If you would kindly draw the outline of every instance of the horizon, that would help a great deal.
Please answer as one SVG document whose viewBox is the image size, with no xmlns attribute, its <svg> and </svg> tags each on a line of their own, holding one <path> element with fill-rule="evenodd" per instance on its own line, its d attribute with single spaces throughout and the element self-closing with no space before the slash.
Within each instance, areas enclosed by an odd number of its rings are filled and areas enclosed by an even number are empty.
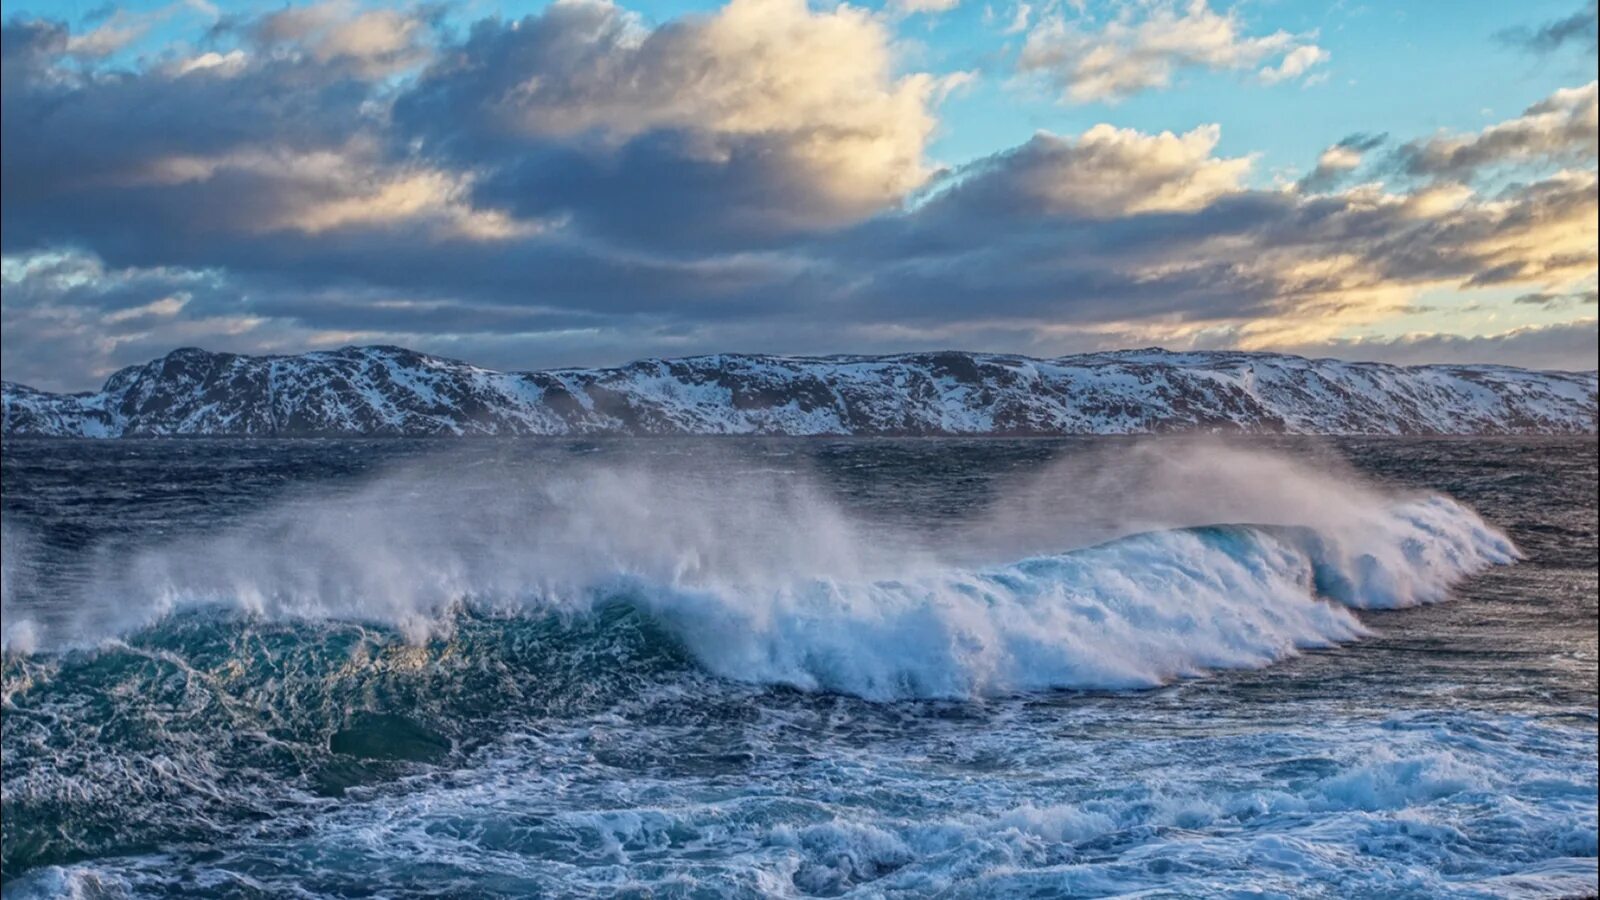
<svg viewBox="0 0 1600 900">
<path fill-rule="evenodd" d="M 790 0 L 492 0 L 462 7 L 327 0 L 283 4 L 150 0 L 101 7 L 72 0 L 19 0 L 6 6 L 0 181 L 0 378 L 51 392 L 93 390 L 112 373 L 190 344 L 221 352 L 276 356 L 384 343 L 500 371 L 616 367 L 633 361 L 730 353 L 797 357 L 895 355 L 958 346 L 1046 359 L 1131 348 L 1246 351 L 1390 364 L 1487 364 L 1586 373 L 1600 358 L 1600 125 L 1595 2 L 1578 0 L 1371 7 L 1306 2 L 889 0 L 837 5 Z"/>
</svg>

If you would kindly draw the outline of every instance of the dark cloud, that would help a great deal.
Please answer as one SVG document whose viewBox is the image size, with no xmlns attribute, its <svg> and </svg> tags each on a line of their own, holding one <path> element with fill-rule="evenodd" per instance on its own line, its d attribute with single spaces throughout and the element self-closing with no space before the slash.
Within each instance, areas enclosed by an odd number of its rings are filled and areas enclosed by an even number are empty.
<svg viewBox="0 0 1600 900">
<path fill-rule="evenodd" d="M 1596 26 L 1600 16 L 1596 2 L 1592 1 L 1569 16 L 1550 21 L 1536 28 L 1518 27 L 1499 32 L 1496 37 L 1504 43 L 1541 54 L 1554 52 L 1570 44 L 1585 49 L 1590 53 L 1595 53 L 1600 42 L 1600 26 Z"/>
<path fill-rule="evenodd" d="M 1532 292 L 1517 296 L 1514 300 L 1515 304 L 1535 306 L 1546 309 L 1556 309 L 1600 303 L 1600 293 L 1593 289 L 1558 293 L 1546 291 Z"/>
<path fill-rule="evenodd" d="M 237 68 L 222 64 L 187 71 L 175 63 L 130 72 L 86 70 L 61 63 L 67 38 L 64 27 L 50 23 L 13 21 L 4 25 L 5 69 L 0 95 L 6 113 L 0 126 L 0 190 L 4 199 L 4 250 L 11 252 L 56 245 L 89 243 L 114 255 L 118 244 L 160 240 L 181 246 L 189 237 L 247 232 L 287 211 L 308 180 L 298 168 L 309 160 L 332 159 L 374 125 L 362 108 L 373 88 L 340 66 L 285 59 L 258 59 Z"/>
<path fill-rule="evenodd" d="M 1517 366 L 1536 369 L 1575 371 L 1588 371 L 1596 368 L 1600 344 L 1600 326 L 1593 318 L 1582 321 L 1544 326 L 1530 326 L 1496 334 L 1477 336 L 1436 333 L 1417 334 L 1394 337 L 1333 340 L 1316 343 L 1285 345 L 1285 351 L 1312 357 L 1329 357 L 1407 365 L 1468 362 Z"/>
<path fill-rule="evenodd" d="M 31 85 L 49 75 L 57 62 L 65 56 L 70 35 L 68 28 L 62 23 L 32 19 L 13 19 L 0 26 L 0 77 L 0 88 Z"/>
<path fill-rule="evenodd" d="M 840 217 L 834 201 L 817 190 L 812 176 L 792 160 L 784 141 L 758 135 L 726 140 L 714 160 L 697 153 L 698 136 L 691 132 L 661 130 L 642 135 L 618 147 L 601 140 L 530 143 L 501 161 L 475 185 L 474 197 L 484 204 L 503 204 L 519 216 L 564 221 L 582 232 L 624 245 L 680 252 L 734 251 L 777 247 Z"/>
<path fill-rule="evenodd" d="M 1600 146 L 1600 85 L 1592 81 L 1584 86 L 1560 90 L 1527 108 L 1522 115 L 1474 134 L 1438 136 L 1405 144 L 1396 152 L 1401 168 L 1410 175 L 1467 180 L 1494 167 L 1522 165 L 1542 166 L 1592 163 Z"/>
</svg>

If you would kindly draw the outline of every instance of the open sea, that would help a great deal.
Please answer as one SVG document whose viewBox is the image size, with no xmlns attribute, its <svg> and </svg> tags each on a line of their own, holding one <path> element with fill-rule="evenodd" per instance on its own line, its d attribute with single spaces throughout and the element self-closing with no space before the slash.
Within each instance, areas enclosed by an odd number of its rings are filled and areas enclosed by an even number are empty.
<svg viewBox="0 0 1600 900">
<path fill-rule="evenodd" d="M 1597 444 L 1595 439 L 861 439 L 4 441 L 3 450 L 3 794 L 0 889 L 8 897 L 1575 897 L 1597 893 Z"/>
</svg>

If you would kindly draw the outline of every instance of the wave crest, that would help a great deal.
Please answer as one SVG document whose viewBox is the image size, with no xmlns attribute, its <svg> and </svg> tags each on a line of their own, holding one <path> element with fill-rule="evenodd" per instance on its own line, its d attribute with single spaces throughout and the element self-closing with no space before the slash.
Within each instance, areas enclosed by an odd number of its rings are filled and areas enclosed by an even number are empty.
<svg viewBox="0 0 1600 900">
<path fill-rule="evenodd" d="M 1262 667 L 1306 648 L 1331 646 L 1369 633 L 1350 608 L 1398 608 L 1443 600 L 1452 584 L 1489 566 L 1513 562 L 1518 553 L 1509 540 L 1455 501 L 1435 497 L 1398 504 L 1373 518 L 1364 534 L 1340 534 L 1299 527 L 1211 526 L 1139 534 L 1081 550 L 985 569 L 944 571 L 913 578 L 857 584 L 815 579 L 753 601 L 736 593 L 632 588 L 636 601 L 661 620 L 707 668 L 724 677 L 881 699 L 966 697 L 1048 689 L 1111 689 L 1149 687 L 1213 670 Z"/>
</svg>

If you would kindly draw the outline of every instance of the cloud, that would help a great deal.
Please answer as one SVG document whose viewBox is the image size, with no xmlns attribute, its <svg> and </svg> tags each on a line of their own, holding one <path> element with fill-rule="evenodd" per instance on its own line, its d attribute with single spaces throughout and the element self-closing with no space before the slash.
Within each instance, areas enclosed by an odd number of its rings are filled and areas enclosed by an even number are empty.
<svg viewBox="0 0 1600 900">
<path fill-rule="evenodd" d="M 180 60 L 175 67 L 176 74 L 183 75 L 193 72 L 208 70 L 216 70 L 216 74 L 227 76 L 235 75 L 244 69 L 249 59 L 243 50 L 235 49 L 225 53 L 210 51 Z"/>
<path fill-rule="evenodd" d="M 5 302 L 0 307 L 0 343 L 3 347 L 3 378 L 49 390 L 86 389 L 123 366 L 142 363 L 177 346 L 192 345 L 233 352 L 296 352 L 360 342 L 397 341 L 444 351 L 455 342 L 448 333 L 477 335 L 481 344 L 492 345 L 495 335 L 566 334 L 581 348 L 583 334 L 604 321 L 598 316 L 525 307 L 413 298 L 403 291 L 332 285 L 315 288 L 226 272 L 175 267 L 110 267 L 92 254 L 65 252 L 6 258 L 0 273 Z M 500 360 L 510 366 L 515 358 L 507 355 Z"/>
<path fill-rule="evenodd" d="M 1327 51 L 1283 30 L 1260 36 L 1245 35 L 1233 12 L 1217 13 L 1203 0 L 1190 0 L 1183 6 L 1169 2 L 1127 7 L 1097 30 L 1087 30 L 1057 14 L 1043 19 L 1029 33 L 1016 63 L 1021 74 L 1039 74 L 1057 86 L 1065 103 L 1115 102 L 1143 91 L 1169 87 L 1176 71 L 1189 68 L 1217 71 L 1246 71 L 1275 58 L 1279 63 L 1262 68 L 1258 76 L 1268 84 L 1299 78 L 1329 58 Z"/>
<path fill-rule="evenodd" d="M 892 0 L 892 5 L 895 10 L 903 14 L 937 14 L 947 12 L 956 8 L 961 0 Z"/>
<path fill-rule="evenodd" d="M 1593 317 L 1575 322 L 1523 327 L 1486 335 L 1465 335 L 1442 333 L 1419 333 L 1393 337 L 1351 338 L 1285 346 L 1284 351 L 1312 357 L 1331 357 L 1405 365 L 1437 363 L 1470 363 L 1509 365 L 1536 369 L 1578 371 L 1595 370 L 1600 352 L 1600 326 Z"/>
<path fill-rule="evenodd" d="M 158 23 L 184 13 L 197 13 L 210 19 L 216 19 L 216 9 L 200 0 L 180 0 L 167 5 L 143 12 L 131 12 L 124 9 L 108 8 L 107 13 L 94 28 L 87 32 L 67 37 L 65 50 L 68 54 L 86 62 L 95 62 L 119 52 L 141 39 Z"/>
<path fill-rule="evenodd" d="M 1569 16 L 1548 22 L 1534 29 L 1523 27 L 1509 29 L 1499 32 L 1497 37 L 1504 43 L 1537 53 L 1546 54 L 1554 52 L 1569 44 L 1573 44 L 1586 49 L 1591 54 L 1595 53 L 1600 42 L 1600 28 L 1596 28 L 1600 13 L 1595 0 L 1591 1 Z"/>
<path fill-rule="evenodd" d="M 352 66 L 367 77 L 382 77 L 421 63 L 428 58 L 430 24 L 423 10 L 382 9 L 362 10 L 351 0 L 324 0 L 307 6 L 289 7 L 266 15 L 246 26 L 247 34 L 263 51 L 307 58 L 320 63 Z"/>
<path fill-rule="evenodd" d="M 1260 71 L 1259 76 L 1263 82 L 1270 85 L 1299 78 L 1307 74 L 1312 68 L 1325 63 L 1331 59 L 1331 54 L 1324 49 L 1313 45 L 1301 45 L 1286 53 L 1278 65 L 1265 67 Z"/>
<path fill-rule="evenodd" d="M 1130 343 L 1184 346 L 1226 334 L 1224 345 L 1258 349 L 1314 346 L 1395 317 L 1422 289 L 1487 283 L 1558 285 L 1592 275 L 1595 265 L 1595 179 L 1565 176 L 1483 200 L 1458 196 L 1451 203 L 1365 190 L 1310 198 L 1293 191 L 1232 190 L 1166 210 L 1113 214 L 1124 198 L 1060 201 L 1039 187 L 1039 169 L 1060 147 L 1041 146 L 988 161 L 908 212 L 883 215 L 770 256 L 722 255 L 683 261 L 579 255 L 541 236 L 441 248 L 412 240 L 369 242 L 343 237 L 259 239 L 217 268 L 130 268 L 57 279 L 57 285 L 95 285 L 56 294 L 49 310 L 31 309 L 29 289 L 6 285 L 7 371 L 48 372 L 66 359 L 129 364 L 167 340 L 242 350 L 321 346 L 351 341 L 400 343 L 502 365 L 615 362 L 638 355 L 719 351 L 864 352 L 952 345 L 1050 354 Z M 165 320 L 113 321 L 120 310 L 144 310 L 170 296 L 185 302 Z M 1082 138 L 1052 140 L 1074 150 Z M 1481 344 L 1449 345 L 1463 353 Z M 51 335 L 35 346 L 27 335 Z"/>
<path fill-rule="evenodd" d="M 72 36 L 67 43 L 67 51 L 77 57 L 95 59 L 111 55 L 137 40 L 147 32 L 151 23 L 133 18 L 119 10 L 112 18 L 85 34 Z"/>
<path fill-rule="evenodd" d="M 1301 190 L 1314 191 L 1324 191 L 1336 186 L 1363 163 L 1368 153 L 1385 142 L 1386 135 L 1357 134 L 1350 135 L 1324 150 L 1319 156 L 1314 170 L 1299 182 Z"/>
<path fill-rule="evenodd" d="M 1027 32 L 1034 9 L 1031 4 L 1019 2 L 1014 6 L 1011 19 L 1002 30 L 1002 34 L 1011 35 Z"/>
<path fill-rule="evenodd" d="M 1115 218 L 1138 213 L 1198 210 L 1226 194 L 1240 192 L 1253 164 L 1251 158 L 1215 158 L 1211 154 L 1222 134 L 1218 125 L 1202 126 L 1180 136 L 1169 132 L 1151 135 L 1101 124 L 1072 139 L 1041 132 L 1024 145 L 969 169 L 952 195 L 960 202 L 970 198 L 991 209 L 1008 212 L 1032 210 L 1094 218 Z"/>
<path fill-rule="evenodd" d="M 1580 87 L 1562 89 L 1527 108 L 1521 116 L 1491 126 L 1476 134 L 1442 135 L 1406 144 L 1399 153 L 1405 170 L 1414 175 L 1466 179 L 1492 167 L 1533 163 L 1592 162 L 1600 145 L 1600 85 L 1593 81 Z"/>
<path fill-rule="evenodd" d="M 432 164 L 398 147 L 384 108 L 374 103 L 402 58 L 415 61 L 427 52 L 417 40 L 426 27 L 419 12 L 364 12 L 338 2 L 271 14 L 256 22 L 230 26 L 249 38 L 243 47 L 181 59 L 160 59 L 135 71 L 103 71 L 66 64 L 72 37 L 60 24 L 14 21 L 5 25 L 4 121 L 0 184 L 5 192 L 5 247 L 8 253 L 35 247 L 88 244 L 124 264 L 162 263 L 174 244 L 186 245 L 198 264 L 219 246 L 287 230 L 309 236 L 356 230 L 400 232 L 432 241 L 496 240 L 548 226 L 540 221 L 514 221 L 502 211 L 472 205 L 473 174 Z"/>
<path fill-rule="evenodd" d="M 891 206 L 929 177 L 925 148 L 936 124 L 931 105 L 962 78 L 896 74 L 889 34 L 881 21 L 848 6 L 813 13 L 802 0 L 736 0 L 712 14 L 689 16 L 649 30 L 616 6 L 592 0 L 565 0 L 515 23 L 481 22 L 462 45 L 443 56 L 397 104 L 395 118 L 433 152 L 490 173 L 484 189 L 528 215 L 571 218 L 579 228 L 630 242 L 668 231 L 676 243 L 757 241 L 859 220 Z"/>
<path fill-rule="evenodd" d="M 1095 327 L 1131 333 L 1154 329 L 1172 339 L 1220 327 L 1234 327 L 1240 344 L 1262 347 L 1327 338 L 1395 316 L 1424 288 L 1561 284 L 1590 275 L 1597 267 L 1595 174 L 1569 171 L 1482 198 L 1459 186 L 1393 193 L 1371 186 L 1325 195 L 1244 189 L 1228 160 L 1193 156 L 1123 196 L 1116 185 L 1079 177 L 1075 155 L 1083 142 L 1045 137 L 957 173 L 948 185 L 904 215 L 878 218 L 834 241 L 830 269 L 870 273 L 847 284 L 827 304 L 828 314 L 904 324 L 955 320 L 1041 329 Z M 1225 173 L 1193 197 L 1169 193 L 1177 185 L 1188 191 L 1209 183 L 1188 173 Z M 1171 136 L 1124 137 L 1133 146 L 1179 140 Z"/>
<path fill-rule="evenodd" d="M 1593 288 L 1564 292 L 1539 291 L 1523 294 L 1516 297 L 1513 302 L 1520 305 L 1528 305 L 1552 310 L 1585 305 L 1593 306 L 1600 302 L 1600 292 Z"/>
<path fill-rule="evenodd" d="M 177 172 L 194 161 L 221 161 L 232 155 L 302 154 L 336 148 L 349 142 L 371 120 L 361 109 L 370 87 L 338 71 L 321 68 L 310 70 L 282 61 L 254 58 L 243 72 L 231 72 L 221 63 L 198 68 L 166 67 L 104 74 L 61 64 L 68 35 L 63 26 L 39 22 L 7 23 L 3 98 L 7 111 L 2 128 L 6 152 L 2 160 L 8 219 L 35 204 L 76 194 L 111 193 L 160 183 L 162 171 Z"/>
<path fill-rule="evenodd" d="M 136 352 L 165 353 L 180 330 L 194 327 L 179 317 L 191 298 L 209 289 L 206 273 L 157 270 L 121 273 L 108 270 L 95 259 L 78 254 L 44 254 L 28 260 L 7 259 L 0 274 L 4 303 L 0 305 L 0 347 L 4 378 L 48 389 L 83 388 L 111 371 L 109 363 L 127 348 Z M 197 337 L 213 337 L 250 320 L 246 317 L 216 317 Z"/>
</svg>

